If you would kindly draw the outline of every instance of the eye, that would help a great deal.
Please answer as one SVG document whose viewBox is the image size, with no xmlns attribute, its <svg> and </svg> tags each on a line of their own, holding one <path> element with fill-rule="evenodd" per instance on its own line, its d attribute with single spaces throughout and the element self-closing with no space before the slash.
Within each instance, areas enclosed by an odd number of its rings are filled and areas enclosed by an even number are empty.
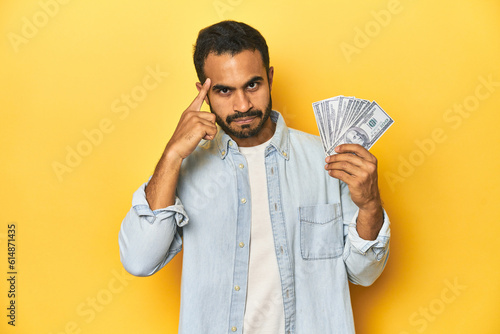
<svg viewBox="0 0 500 334">
<path fill-rule="evenodd" d="M 227 95 L 232 91 L 228 88 L 220 88 L 222 89 L 218 89 L 217 92 L 222 95 Z"/>
<path fill-rule="evenodd" d="M 248 88 L 253 89 L 257 88 L 258 87 L 258 83 L 256 82 L 252 82 L 248 84 Z"/>
</svg>

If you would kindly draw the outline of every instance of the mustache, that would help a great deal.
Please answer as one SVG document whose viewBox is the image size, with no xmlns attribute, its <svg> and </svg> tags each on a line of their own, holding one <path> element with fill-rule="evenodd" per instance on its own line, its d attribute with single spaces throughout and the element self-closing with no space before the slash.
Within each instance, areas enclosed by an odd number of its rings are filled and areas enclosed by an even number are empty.
<svg viewBox="0 0 500 334">
<path fill-rule="evenodd" d="M 240 118 L 251 117 L 258 116 L 256 117 L 261 117 L 263 116 L 263 112 L 260 110 L 254 109 L 256 110 L 252 110 L 245 112 L 238 112 L 238 111 L 226 117 L 226 123 L 229 124 L 233 121 Z"/>
</svg>

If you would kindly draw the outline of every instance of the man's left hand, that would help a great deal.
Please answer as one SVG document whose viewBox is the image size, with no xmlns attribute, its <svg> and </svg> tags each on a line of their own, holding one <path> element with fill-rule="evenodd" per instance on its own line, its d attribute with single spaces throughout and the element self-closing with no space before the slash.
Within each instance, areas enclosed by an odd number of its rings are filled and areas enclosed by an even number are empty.
<svg viewBox="0 0 500 334">
<path fill-rule="evenodd" d="M 328 171 L 329 175 L 342 181 L 348 185 L 351 195 L 351 199 L 359 208 L 358 222 L 357 230 L 362 238 L 371 240 L 375 239 L 383 222 L 383 212 L 378 185 L 377 164 L 377 159 L 370 152 L 360 145 L 356 144 L 342 144 L 334 149 L 338 154 L 329 156 L 325 159 L 326 163 L 325 169 Z"/>
</svg>

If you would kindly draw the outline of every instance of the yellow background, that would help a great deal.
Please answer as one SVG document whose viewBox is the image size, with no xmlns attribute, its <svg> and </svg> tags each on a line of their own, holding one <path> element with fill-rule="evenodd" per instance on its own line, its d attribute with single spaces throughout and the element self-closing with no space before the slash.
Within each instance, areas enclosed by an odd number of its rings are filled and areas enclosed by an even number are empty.
<svg viewBox="0 0 500 334">
<path fill-rule="evenodd" d="M 391 256 L 383 276 L 370 288 L 351 288 L 357 332 L 366 334 L 451 333 L 500 333 L 499 189 L 500 9 L 499 0 L 429 1 L 266 1 L 262 0 L 180 1 L 67 1 L 63 4 L 52 0 L 26 1 L 3 0 L 0 5 L 0 61 L 1 155 L 0 230 L 2 278 L 0 288 L 1 318 L 0 333 L 177 333 L 181 256 L 150 278 L 136 278 L 122 272 L 116 236 L 122 219 L 130 207 L 132 194 L 151 173 L 182 112 L 196 95 L 192 48 L 199 29 L 223 19 L 234 19 L 254 25 L 266 37 L 275 71 L 273 91 L 274 109 L 281 111 L 289 126 L 318 135 L 311 102 L 342 94 L 378 101 L 396 122 L 371 150 L 379 159 L 379 181 L 386 208 L 392 220 Z M 17 316 L 15 328 L 7 325 L 7 224 L 17 223 Z M 159 70 L 163 76 L 149 82 L 149 91 L 141 87 L 150 70 Z M 72 168 L 66 162 L 68 151 L 78 148 L 87 155 L 72 161 Z M 121 98 L 133 93 L 142 100 L 128 110 Z M 461 116 L 452 109 L 465 103 L 469 111 Z M 96 134 L 91 147 L 84 131 Z"/>
</svg>

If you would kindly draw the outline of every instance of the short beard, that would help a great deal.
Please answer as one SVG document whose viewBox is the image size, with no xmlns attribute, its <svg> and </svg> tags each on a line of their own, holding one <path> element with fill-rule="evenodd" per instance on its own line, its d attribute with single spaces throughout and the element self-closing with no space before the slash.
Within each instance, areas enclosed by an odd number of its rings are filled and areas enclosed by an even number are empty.
<svg viewBox="0 0 500 334">
<path fill-rule="evenodd" d="M 256 109 L 252 109 L 246 112 L 237 112 L 226 117 L 225 121 L 222 120 L 217 113 L 215 113 L 210 104 L 209 106 L 212 113 L 216 115 L 216 122 L 227 134 L 239 139 L 249 138 L 258 135 L 266 121 L 267 121 L 271 113 L 272 109 L 272 99 L 270 95 L 268 104 L 264 113 L 260 110 Z M 254 117 L 254 116 L 262 118 L 259 123 L 254 129 L 249 129 L 250 125 L 246 124 L 242 125 L 242 131 L 237 131 L 229 127 L 229 124 L 233 121 L 239 118 L 250 117 Z"/>
</svg>

